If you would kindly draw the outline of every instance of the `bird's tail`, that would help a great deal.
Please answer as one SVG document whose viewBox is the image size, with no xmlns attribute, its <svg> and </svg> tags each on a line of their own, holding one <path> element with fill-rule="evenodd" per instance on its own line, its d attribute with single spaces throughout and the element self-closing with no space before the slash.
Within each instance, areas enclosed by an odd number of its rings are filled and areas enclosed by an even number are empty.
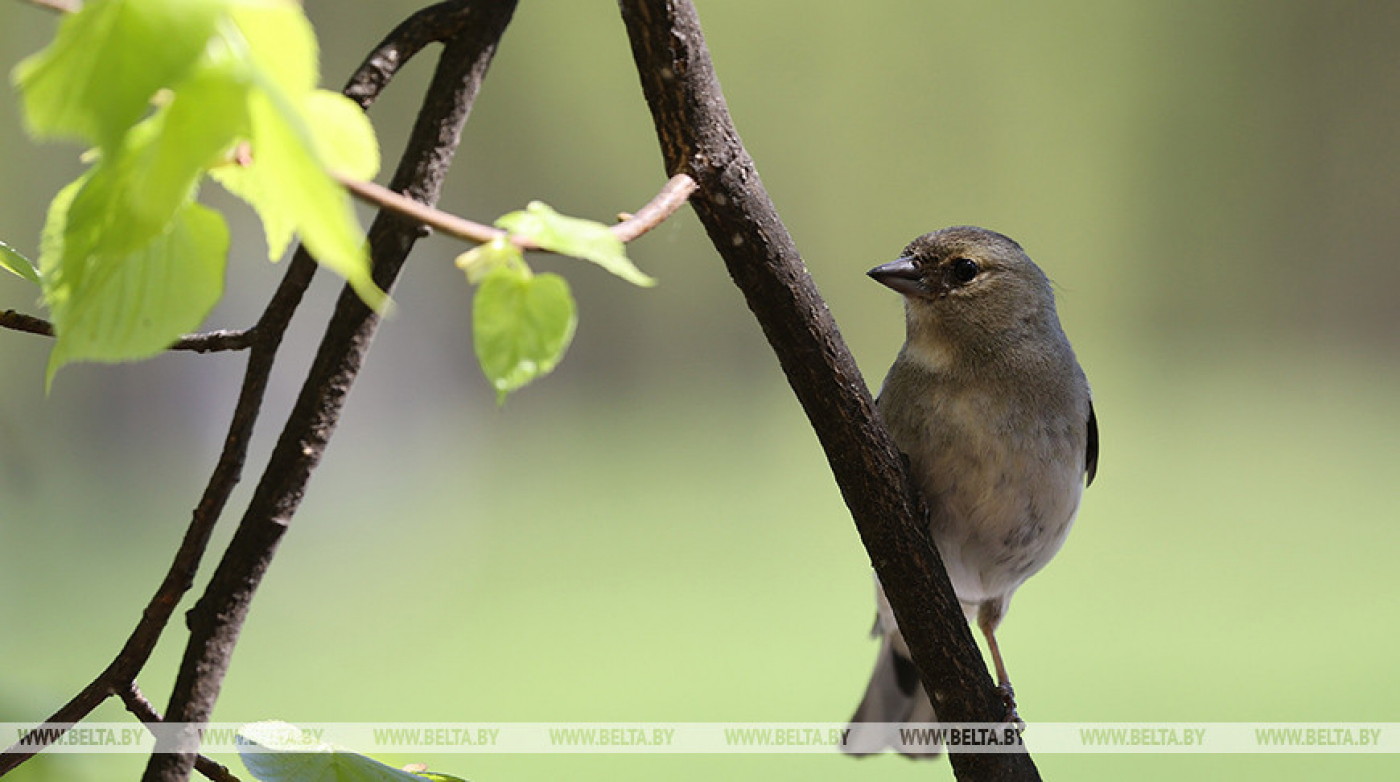
<svg viewBox="0 0 1400 782">
<path fill-rule="evenodd" d="M 912 758 L 935 758 L 941 753 L 939 745 L 913 748 L 905 742 L 896 723 L 935 723 L 937 719 L 933 707 L 922 686 L 918 669 L 907 654 L 895 643 L 897 632 L 883 637 L 878 659 L 864 696 L 853 717 L 842 750 L 848 754 L 861 757 L 893 748 Z"/>
</svg>

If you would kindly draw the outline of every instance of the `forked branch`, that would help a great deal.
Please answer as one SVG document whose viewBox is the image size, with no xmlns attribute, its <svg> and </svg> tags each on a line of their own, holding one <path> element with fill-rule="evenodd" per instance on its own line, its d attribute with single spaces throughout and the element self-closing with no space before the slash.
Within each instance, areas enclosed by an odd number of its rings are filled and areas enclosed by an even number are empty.
<svg viewBox="0 0 1400 782">
<path fill-rule="evenodd" d="M 304 495 L 308 483 L 336 427 L 349 389 L 357 376 L 380 320 L 349 287 L 343 289 L 299 394 L 232 539 L 201 598 L 187 615 L 190 635 L 165 715 L 169 722 L 202 725 L 209 721 L 253 597 Z M 422 204 L 435 204 L 461 136 L 461 132 L 499 41 L 514 11 L 515 0 L 460 0 L 435 7 L 450 30 L 429 88 L 390 186 Z M 422 234 L 419 224 L 382 210 L 371 226 L 368 237 L 375 284 L 390 291 L 412 247 Z M 147 782 L 175 782 L 186 779 L 195 762 L 195 753 L 158 741 L 143 778 Z M 377 61 L 384 51 L 382 46 L 368 62 Z"/>
<path fill-rule="evenodd" d="M 84 719 L 107 698 L 126 692 L 145 665 L 181 599 L 192 584 L 215 525 L 241 475 L 248 448 L 282 338 L 318 266 L 303 248 L 298 248 L 258 322 L 246 332 L 235 332 L 251 340 L 248 362 L 221 453 L 169 569 L 124 645 L 110 664 L 85 687 L 46 720 L 0 754 L 0 776 L 13 769 L 60 737 L 69 726 Z M 452 40 L 477 18 L 468 2 L 445 2 L 417 12 L 389 34 L 368 57 L 346 86 L 345 93 L 367 109 L 410 57 L 432 42 Z M 46 321 L 8 312 L 5 318 L 35 333 L 52 333 Z M 170 778 L 185 778 L 187 768 Z"/>
</svg>

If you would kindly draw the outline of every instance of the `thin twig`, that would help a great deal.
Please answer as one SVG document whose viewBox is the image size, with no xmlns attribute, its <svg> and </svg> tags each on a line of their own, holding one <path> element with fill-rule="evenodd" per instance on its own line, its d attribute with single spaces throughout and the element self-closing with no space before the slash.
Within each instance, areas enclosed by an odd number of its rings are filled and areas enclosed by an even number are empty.
<svg viewBox="0 0 1400 782">
<path fill-rule="evenodd" d="M 75 13 L 82 9 L 82 0 L 24 0 L 32 5 L 52 11 L 63 13 Z"/>
<path fill-rule="evenodd" d="M 503 230 L 475 222 L 431 207 L 373 182 L 358 180 L 337 174 L 332 175 L 353 195 L 367 203 L 385 208 L 453 237 L 479 243 L 485 243 L 507 236 Z"/>
<path fill-rule="evenodd" d="M 106 700 L 133 682 L 149 658 L 182 596 L 191 586 L 214 527 L 240 477 L 253 429 L 260 411 L 280 341 L 318 266 L 302 248 L 295 254 L 257 325 L 248 332 L 255 338 L 220 456 L 167 572 L 127 640 L 109 665 L 76 695 L 14 745 L 0 753 L 0 776 L 27 760 Z"/>
<path fill-rule="evenodd" d="M 679 173 L 672 177 L 652 200 L 621 222 L 610 228 L 620 241 L 627 243 L 632 241 L 654 228 L 674 214 L 682 205 L 688 202 L 691 196 L 699 188 L 695 180 L 685 173 Z"/>
<path fill-rule="evenodd" d="M 188 351 L 200 353 L 243 350 L 251 346 L 257 337 L 252 329 L 246 330 L 219 330 L 190 335 L 181 338 L 168 349 L 178 351 Z"/>
<path fill-rule="evenodd" d="M 88 715 L 104 701 L 133 681 L 146 663 L 182 596 L 191 586 L 214 526 L 238 481 L 282 337 L 318 267 L 303 246 L 294 255 L 256 326 L 244 332 L 253 340 L 247 366 L 221 454 L 170 567 L 128 639 L 110 664 L 50 717 L 0 753 L 0 777 L 20 765 Z M 418 11 L 387 35 L 349 80 L 345 93 L 367 109 L 411 55 L 433 40 L 446 40 L 458 34 L 467 22 L 471 9 L 460 3 L 444 3 Z M 8 312 L 37 329 L 39 324 L 52 330 L 45 321 Z"/>
<path fill-rule="evenodd" d="M 52 337 L 54 333 L 52 325 L 47 320 L 10 310 L 0 311 L 0 327 L 20 332 Z"/>
<path fill-rule="evenodd" d="M 170 346 L 168 350 L 197 352 L 202 353 L 245 350 L 252 345 L 256 338 L 252 329 L 246 330 L 219 330 L 188 335 L 182 337 Z M 53 337 L 55 333 L 52 323 L 44 319 L 10 310 L 0 311 L 0 327 L 16 331 L 44 336 Z"/>
<path fill-rule="evenodd" d="M 334 177 L 356 197 L 372 205 L 388 209 L 455 238 L 476 243 L 484 243 L 507 237 L 507 232 L 426 205 L 373 182 L 364 181 L 333 173 Z M 682 173 L 671 178 L 652 200 L 624 221 L 609 228 L 623 243 L 632 241 L 654 228 L 678 210 L 696 190 L 696 183 L 689 175 Z M 524 250 L 540 250 L 539 245 L 525 237 L 511 237 L 512 243 Z"/>
<path fill-rule="evenodd" d="M 239 524 L 201 598 L 186 616 L 190 634 L 166 712 L 169 722 L 205 725 L 212 713 L 251 602 L 304 495 L 309 480 L 335 430 L 348 392 L 362 364 L 380 319 L 348 287 L 342 291 L 307 376 Z M 467 117 L 499 39 L 514 10 L 515 0 L 453 2 L 463 23 L 447 42 L 391 185 L 425 204 L 435 204 Z M 381 211 L 368 234 L 374 281 L 383 289 L 390 290 L 413 246 L 422 233 L 419 226 L 395 214 Z M 147 782 L 173 782 L 186 779 L 195 759 L 191 752 L 164 751 L 159 739 L 142 778 Z"/>
<path fill-rule="evenodd" d="M 144 695 L 136 683 L 131 681 L 121 688 L 118 695 L 128 710 L 155 733 L 155 726 L 164 723 L 162 716 Z M 216 782 L 242 782 L 227 767 L 202 754 L 196 756 L 195 769 L 207 778 Z"/>
</svg>

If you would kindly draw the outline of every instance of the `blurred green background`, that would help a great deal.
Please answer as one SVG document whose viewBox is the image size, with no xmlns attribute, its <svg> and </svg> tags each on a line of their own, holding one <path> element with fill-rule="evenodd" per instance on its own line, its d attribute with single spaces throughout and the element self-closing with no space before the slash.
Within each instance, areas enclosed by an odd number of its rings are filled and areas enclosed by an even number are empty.
<svg viewBox="0 0 1400 782">
<path fill-rule="evenodd" d="M 1001 636 L 1033 742 L 1035 721 L 1400 721 L 1396 667 L 1400 478 L 1400 264 L 1400 4 L 1314 0 L 1129 3 L 1081 0 L 1042 4 L 873 0 L 862 3 L 699 0 L 707 37 L 737 124 L 870 384 L 877 384 L 903 337 L 899 301 L 862 275 L 920 233 L 949 224 L 978 223 L 1014 235 L 1057 282 L 1061 315 L 1094 387 L 1103 440 L 1102 467 L 1067 547 L 1018 595 Z M 469 290 L 451 261 L 461 246 L 437 237 L 419 245 L 332 445 L 253 608 L 215 716 L 218 721 L 843 721 L 856 705 L 874 657 L 870 568 L 816 442 L 756 326 L 688 210 L 632 247 L 633 258 L 662 284 L 641 292 L 581 263 L 540 257 L 536 266 L 568 273 L 581 302 L 578 339 L 556 374 L 497 408 L 470 355 Z M 5 331 L 0 347 L 0 721 L 40 719 L 85 684 L 111 659 L 163 573 L 219 448 L 244 360 L 237 355 L 168 356 L 133 366 L 65 368 L 44 396 L 45 340 Z M 566 212 L 602 219 L 646 201 L 665 176 L 614 4 L 603 0 L 523 0 L 476 108 L 442 205 L 485 221 L 538 197 Z M 406 757 L 474 780 L 951 778 L 947 764 L 820 756 L 458 756 Z M 1378 756 L 1037 756 L 1047 779 L 1382 778 L 1400 772 L 1400 759 Z M 77 147 L 29 143 L 9 98 L 0 103 L 0 238 L 34 253 L 47 201 L 79 168 Z M 323 274 L 289 337 L 244 479 L 215 542 L 225 542 L 300 381 L 339 283 Z M 310 0 L 328 86 L 339 86 L 366 51 L 417 3 Z M 227 297 L 208 326 L 246 326 L 279 277 L 246 210 L 209 186 L 206 201 L 229 209 L 236 232 Z M 422 56 L 372 111 L 388 159 L 396 158 L 432 62 Z M 133 779 L 141 757 L 68 755 L 30 763 L 13 779 Z M 7 69 L 48 40 L 52 16 L 19 2 L 0 4 L 0 62 Z M 186 636 L 175 622 L 140 681 L 162 707 Z M 0 307 L 36 312 L 33 288 L 0 275 Z M 127 719 L 110 704 L 96 718 Z"/>
</svg>

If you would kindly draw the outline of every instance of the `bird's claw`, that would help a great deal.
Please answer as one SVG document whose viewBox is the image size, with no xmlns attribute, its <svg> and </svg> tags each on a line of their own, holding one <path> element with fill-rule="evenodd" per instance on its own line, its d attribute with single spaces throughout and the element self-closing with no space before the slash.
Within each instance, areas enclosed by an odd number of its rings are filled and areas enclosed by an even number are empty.
<svg viewBox="0 0 1400 782">
<path fill-rule="evenodd" d="M 1005 709 L 1003 723 L 1012 726 L 1018 734 L 1026 728 L 1026 723 L 1020 717 L 1017 710 L 1013 689 L 1009 682 L 997 685 L 997 691 L 1001 695 Z"/>
</svg>

